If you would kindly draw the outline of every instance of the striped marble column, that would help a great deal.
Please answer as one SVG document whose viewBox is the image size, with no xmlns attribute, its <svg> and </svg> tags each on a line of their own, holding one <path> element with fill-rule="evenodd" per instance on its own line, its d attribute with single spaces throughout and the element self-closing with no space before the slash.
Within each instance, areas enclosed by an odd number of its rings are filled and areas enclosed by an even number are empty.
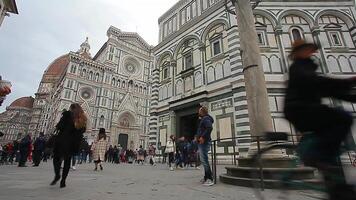
<svg viewBox="0 0 356 200">
<path fill-rule="evenodd" d="M 158 103 L 159 83 L 159 68 L 158 70 L 157 68 L 153 70 L 152 77 L 152 93 L 151 98 L 150 113 L 149 132 L 149 144 L 157 145 L 158 128 L 158 124 L 157 109 Z"/>
<path fill-rule="evenodd" d="M 243 70 L 243 66 L 240 48 L 240 39 L 237 26 L 233 26 L 228 32 L 228 45 L 230 57 L 230 62 L 232 78 L 233 96 L 233 103 L 235 111 L 234 117 L 235 119 L 235 128 L 236 132 L 235 134 L 237 142 L 237 149 L 240 155 L 247 154 L 250 144 L 250 128 L 248 112 L 246 93 Z"/>
</svg>

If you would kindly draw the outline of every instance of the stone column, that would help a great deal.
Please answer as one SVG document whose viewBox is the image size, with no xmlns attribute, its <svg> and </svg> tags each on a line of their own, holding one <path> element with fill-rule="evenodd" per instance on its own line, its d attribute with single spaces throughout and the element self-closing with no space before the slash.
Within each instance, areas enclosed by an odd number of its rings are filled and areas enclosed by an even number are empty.
<svg viewBox="0 0 356 200">
<path fill-rule="evenodd" d="M 238 23 L 238 27 L 241 45 L 243 52 L 242 58 L 243 60 L 243 69 L 245 80 L 249 116 L 251 136 L 261 136 L 267 131 L 272 131 L 272 121 L 269 106 L 267 90 L 262 64 L 259 46 L 258 48 L 257 36 L 252 8 L 249 0 L 239 0 L 235 2 Z"/>
<path fill-rule="evenodd" d="M 288 64 L 287 59 L 288 59 L 285 52 L 285 47 L 283 43 L 283 39 L 282 37 L 283 31 L 281 26 L 277 26 L 275 29 L 276 39 L 277 37 L 277 43 L 279 47 L 281 56 L 283 71 L 285 74 L 288 70 Z"/>
<path fill-rule="evenodd" d="M 320 33 L 320 29 L 319 27 L 315 27 L 312 29 L 312 33 L 315 43 L 321 48 L 319 49 L 320 55 L 320 62 L 321 60 L 320 67 L 322 68 L 322 72 L 326 73 L 330 72 L 329 71 L 327 64 L 325 53 L 323 46 L 322 47 L 320 39 L 319 37 Z"/>
<path fill-rule="evenodd" d="M 170 137 L 170 135 L 176 135 L 176 129 L 177 131 L 176 122 L 176 115 L 175 111 L 171 111 L 170 114 L 171 130 L 170 134 L 167 135 L 167 137 Z"/>
</svg>

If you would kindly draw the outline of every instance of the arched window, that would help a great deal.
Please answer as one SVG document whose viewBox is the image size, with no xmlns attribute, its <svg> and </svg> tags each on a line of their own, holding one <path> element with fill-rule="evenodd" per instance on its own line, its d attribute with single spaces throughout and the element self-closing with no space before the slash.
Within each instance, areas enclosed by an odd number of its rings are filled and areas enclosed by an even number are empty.
<svg viewBox="0 0 356 200">
<path fill-rule="evenodd" d="M 92 80 L 93 80 L 93 72 L 91 70 L 89 73 L 89 79 Z"/>
<path fill-rule="evenodd" d="M 111 85 L 114 86 L 116 85 L 116 81 L 114 77 L 112 80 L 112 81 Z"/>
<path fill-rule="evenodd" d="M 293 41 L 302 40 L 303 39 L 302 36 L 301 31 L 299 29 L 296 28 L 292 29 L 291 34 L 292 32 L 292 35 Z"/>
<path fill-rule="evenodd" d="M 83 69 L 81 75 L 83 77 L 87 76 L 86 75 L 86 69 Z"/>
<path fill-rule="evenodd" d="M 99 82 L 99 73 L 96 73 L 95 77 L 95 81 L 98 82 Z"/>
</svg>

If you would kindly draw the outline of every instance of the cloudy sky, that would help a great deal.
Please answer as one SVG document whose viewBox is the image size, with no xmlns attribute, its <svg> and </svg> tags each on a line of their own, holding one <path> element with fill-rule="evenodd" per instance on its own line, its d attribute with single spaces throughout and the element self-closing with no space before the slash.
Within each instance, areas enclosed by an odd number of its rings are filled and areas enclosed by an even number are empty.
<svg viewBox="0 0 356 200">
<path fill-rule="evenodd" d="M 91 53 L 93 56 L 107 39 L 106 32 L 110 25 L 112 25 L 124 31 L 134 31 L 139 33 L 149 44 L 154 45 L 158 44 L 158 18 L 179 0 L 49 0 L 16 0 L 20 14 L 5 18 L 4 22 L 0 28 L 0 73 L 3 79 L 12 81 L 13 91 L 8 97 L 2 107 L 0 107 L 0 112 L 4 111 L 6 107 L 14 100 L 23 96 L 33 96 L 37 89 L 41 78 L 44 71 L 51 62 L 56 58 L 70 51 L 76 51 L 88 35 L 91 46 Z"/>
</svg>

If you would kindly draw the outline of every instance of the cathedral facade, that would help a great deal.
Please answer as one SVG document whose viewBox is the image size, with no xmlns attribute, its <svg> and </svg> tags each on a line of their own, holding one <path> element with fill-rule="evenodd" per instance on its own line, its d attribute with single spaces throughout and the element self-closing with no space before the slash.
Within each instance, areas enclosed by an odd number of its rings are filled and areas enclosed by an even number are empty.
<svg viewBox="0 0 356 200">
<path fill-rule="evenodd" d="M 250 143 L 250 127 L 243 70 L 244 66 L 242 56 L 244 52 L 240 45 L 239 29 L 235 15 L 231 14 L 227 9 L 235 9 L 229 0 L 227 6 L 224 0 L 181 0 L 159 18 L 159 44 L 154 48 L 155 66 L 153 73 L 150 125 L 150 142 L 162 147 L 166 145 L 167 138 L 171 135 L 191 137 L 196 133 L 198 120 L 197 111 L 200 106 L 207 106 L 215 121 L 212 134 L 212 139 L 235 138 L 229 141 L 219 142 L 217 152 L 223 154 L 232 154 L 233 145 L 237 145 L 237 150 L 242 156 L 248 152 Z M 356 17 L 355 4 L 353 0 L 336 0 L 332 1 L 310 0 L 263 0 L 254 11 L 257 38 L 259 43 L 269 98 L 269 106 L 273 121 L 273 127 L 275 131 L 280 131 L 294 133 L 293 127 L 283 118 L 283 105 L 284 91 L 287 78 L 288 67 L 291 63 L 288 57 L 293 41 L 303 39 L 321 46 L 320 52 L 313 58 L 320 66 L 319 72 L 328 75 L 344 77 L 355 75 L 356 69 Z M 355 115 L 356 105 L 344 102 L 333 101 L 326 99 L 327 103 L 344 107 Z"/>
<path fill-rule="evenodd" d="M 109 137 L 110 143 L 114 145 L 120 145 L 125 148 L 136 148 L 140 145 L 146 145 L 148 132 L 150 93 L 149 75 L 153 64 L 153 58 L 151 54 L 152 47 L 145 42 L 137 33 L 124 32 L 114 27 L 110 27 L 107 32 L 108 39 L 93 58 L 90 53 L 90 47 L 88 39 L 82 44 L 77 52 L 71 52 L 58 58 L 52 63 L 48 67 L 43 76 L 35 97 L 31 119 L 28 131 L 38 136 L 39 132 L 50 134 L 54 132 L 55 126 L 59 120 L 63 111 L 68 110 L 71 103 L 79 103 L 82 107 L 88 118 L 87 130 L 85 136 L 90 143 L 96 138 L 99 128 L 105 128 Z"/>
</svg>

